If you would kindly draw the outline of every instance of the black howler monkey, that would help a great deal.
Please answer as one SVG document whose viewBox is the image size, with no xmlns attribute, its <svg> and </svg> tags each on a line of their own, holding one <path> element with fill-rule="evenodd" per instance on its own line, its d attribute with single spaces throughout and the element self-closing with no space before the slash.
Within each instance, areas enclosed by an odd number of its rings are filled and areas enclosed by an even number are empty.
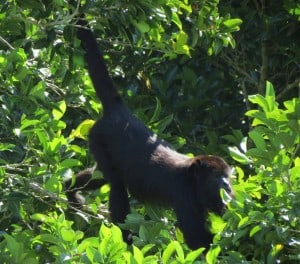
<svg viewBox="0 0 300 264">
<path fill-rule="evenodd" d="M 90 76 L 97 94 L 103 105 L 103 117 L 94 124 L 89 135 L 89 148 L 96 160 L 99 168 L 103 173 L 105 180 L 91 180 L 91 171 L 87 170 L 77 175 L 75 184 L 71 187 L 71 180 L 66 181 L 67 195 L 70 202 L 77 204 L 82 203 L 76 194 L 79 188 L 86 190 L 98 188 L 107 181 L 111 186 L 109 205 L 112 223 L 123 223 L 130 210 L 128 193 L 140 200 L 169 206 L 174 208 L 180 228 L 187 244 L 192 250 L 203 246 L 207 248 L 212 241 L 212 235 L 206 227 L 206 221 L 208 210 L 222 215 L 226 208 L 220 196 L 220 189 L 223 188 L 231 195 L 231 187 L 229 181 L 230 168 L 221 157 L 201 155 L 191 158 L 177 152 L 167 143 L 156 136 L 139 120 L 135 118 L 122 101 L 109 75 L 97 45 L 96 40 L 84 19 L 78 19 L 77 35 L 85 52 L 85 58 Z M 122 234 L 129 243 L 126 231 Z"/>
</svg>

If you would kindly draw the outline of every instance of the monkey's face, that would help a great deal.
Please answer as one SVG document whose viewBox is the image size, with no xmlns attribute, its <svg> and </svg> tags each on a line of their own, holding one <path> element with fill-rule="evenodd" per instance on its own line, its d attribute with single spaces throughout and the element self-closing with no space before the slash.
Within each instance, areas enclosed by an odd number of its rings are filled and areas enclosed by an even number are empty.
<svg viewBox="0 0 300 264">
<path fill-rule="evenodd" d="M 221 196 L 221 189 L 223 189 L 227 194 L 228 195 L 232 197 L 233 195 L 229 177 L 227 173 L 223 172 L 223 173 L 212 171 L 206 184 L 205 201 L 206 207 L 208 210 L 213 212 L 221 216 L 222 215 L 224 214 L 226 209 L 226 205 L 223 200 Z"/>
<path fill-rule="evenodd" d="M 226 205 L 223 201 L 220 193 L 222 188 L 232 198 L 233 194 L 229 178 L 231 170 L 227 163 L 223 159 L 219 157 L 213 156 L 199 156 L 194 158 L 191 167 L 193 167 L 194 175 L 196 182 L 195 186 L 196 190 L 196 195 L 199 206 L 215 213 L 219 215 L 223 215 L 226 209 Z"/>
</svg>

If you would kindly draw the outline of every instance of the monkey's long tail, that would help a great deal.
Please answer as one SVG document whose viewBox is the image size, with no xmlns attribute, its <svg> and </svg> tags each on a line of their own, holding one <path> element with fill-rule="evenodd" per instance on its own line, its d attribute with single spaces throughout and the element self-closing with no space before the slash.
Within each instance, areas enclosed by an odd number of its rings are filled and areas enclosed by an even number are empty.
<svg viewBox="0 0 300 264">
<path fill-rule="evenodd" d="M 121 102 L 121 99 L 109 75 L 101 53 L 99 49 L 95 38 L 91 30 L 88 25 L 88 23 L 85 19 L 80 17 L 77 22 L 78 29 L 77 30 L 77 36 L 81 41 L 81 45 L 85 52 L 85 59 L 88 67 L 88 71 L 91 78 L 98 97 L 101 101 L 105 112 L 116 103 Z"/>
</svg>

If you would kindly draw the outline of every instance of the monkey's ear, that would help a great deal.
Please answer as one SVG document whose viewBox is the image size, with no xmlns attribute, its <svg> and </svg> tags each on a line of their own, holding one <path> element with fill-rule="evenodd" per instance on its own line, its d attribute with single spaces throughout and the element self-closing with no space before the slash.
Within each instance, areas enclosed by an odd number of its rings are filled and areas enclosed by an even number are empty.
<svg viewBox="0 0 300 264">
<path fill-rule="evenodd" d="M 189 175 L 191 175 L 196 178 L 202 177 L 200 178 L 202 178 L 207 176 L 209 171 L 209 167 L 207 163 L 207 162 L 204 161 L 197 157 L 193 158 L 189 166 Z"/>
</svg>

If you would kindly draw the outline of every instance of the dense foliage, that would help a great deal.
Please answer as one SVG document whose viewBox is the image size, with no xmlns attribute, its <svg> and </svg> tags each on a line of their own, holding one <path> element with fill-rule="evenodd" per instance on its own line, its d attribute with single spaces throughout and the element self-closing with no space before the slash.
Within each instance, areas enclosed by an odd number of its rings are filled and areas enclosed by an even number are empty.
<svg viewBox="0 0 300 264">
<path fill-rule="evenodd" d="M 0 104 L 0 263 L 276 263 L 287 263 L 300 261 L 300 78 L 300 4 L 292 0 L 249 1 L 187 0 L 84 1 L 40 0 L 0 0 Z M 75 36 L 74 17 L 80 12 L 84 12 L 98 38 L 111 74 L 129 108 L 154 131 L 184 153 L 222 155 L 234 167 L 233 180 L 236 198 L 232 201 L 223 193 L 229 209 L 222 219 L 211 214 L 211 229 L 216 233 L 214 242 L 207 254 L 201 249 L 191 252 L 184 243 L 172 211 L 164 208 L 158 208 L 132 201 L 132 211 L 123 227 L 135 231 L 134 246 L 128 247 L 122 240 L 119 228 L 110 224 L 107 209 L 109 185 L 87 195 L 87 206 L 83 210 L 69 211 L 63 189 L 63 179 L 95 164 L 87 149 L 86 138 L 89 129 L 102 110 L 84 66 L 81 49 Z"/>
</svg>

